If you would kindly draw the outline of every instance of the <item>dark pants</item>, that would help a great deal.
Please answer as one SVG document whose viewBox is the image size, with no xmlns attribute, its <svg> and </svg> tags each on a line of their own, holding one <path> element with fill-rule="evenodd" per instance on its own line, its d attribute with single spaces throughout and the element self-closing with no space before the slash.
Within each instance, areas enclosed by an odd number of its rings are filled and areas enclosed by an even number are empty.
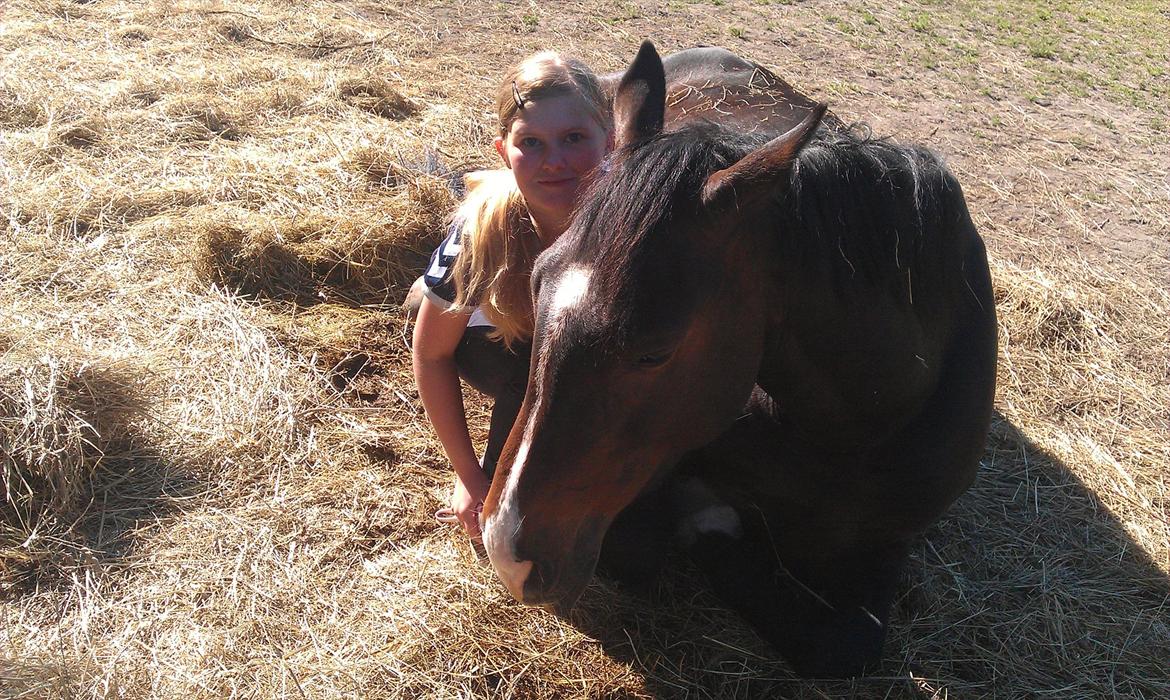
<svg viewBox="0 0 1170 700">
<path fill-rule="evenodd" d="M 489 477 L 493 476 L 497 461 L 521 407 L 527 384 L 531 346 L 527 343 L 516 344 L 511 351 L 500 341 L 493 341 L 487 337 L 489 327 L 470 327 L 465 332 L 455 352 L 454 358 L 460 377 L 471 386 L 494 399 L 487 443 L 481 464 Z M 420 277 L 412 287 L 403 304 L 403 310 L 408 322 L 413 321 L 423 300 L 423 281 Z"/>
<path fill-rule="evenodd" d="M 489 477 L 493 476 L 496 464 L 521 407 L 526 390 L 529 368 L 530 344 L 518 344 L 511 350 L 507 349 L 501 341 L 494 341 L 486 337 L 487 327 L 473 327 L 467 329 L 455 353 L 455 361 L 461 378 L 476 389 L 494 399 L 487 442 L 482 462 L 483 468 Z"/>
</svg>

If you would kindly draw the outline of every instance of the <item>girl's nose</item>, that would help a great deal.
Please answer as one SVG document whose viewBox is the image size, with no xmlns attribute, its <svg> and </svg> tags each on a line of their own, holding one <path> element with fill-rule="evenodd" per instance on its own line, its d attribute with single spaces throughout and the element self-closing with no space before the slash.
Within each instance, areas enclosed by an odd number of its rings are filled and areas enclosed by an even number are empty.
<svg viewBox="0 0 1170 700">
<path fill-rule="evenodd" d="M 556 171 L 566 167 L 566 159 L 563 150 L 558 146 L 551 146 L 547 151 L 542 164 L 543 169 L 547 171 Z"/>
</svg>

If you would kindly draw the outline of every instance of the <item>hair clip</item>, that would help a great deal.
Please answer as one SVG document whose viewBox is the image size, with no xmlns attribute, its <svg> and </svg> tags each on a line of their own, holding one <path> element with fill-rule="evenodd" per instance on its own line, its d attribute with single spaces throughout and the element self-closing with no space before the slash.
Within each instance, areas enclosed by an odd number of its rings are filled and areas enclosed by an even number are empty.
<svg viewBox="0 0 1170 700">
<path fill-rule="evenodd" d="M 519 91 L 517 86 L 516 81 L 512 81 L 512 92 L 513 98 L 518 109 L 523 110 L 525 105 L 525 101 L 521 95 Z"/>
</svg>

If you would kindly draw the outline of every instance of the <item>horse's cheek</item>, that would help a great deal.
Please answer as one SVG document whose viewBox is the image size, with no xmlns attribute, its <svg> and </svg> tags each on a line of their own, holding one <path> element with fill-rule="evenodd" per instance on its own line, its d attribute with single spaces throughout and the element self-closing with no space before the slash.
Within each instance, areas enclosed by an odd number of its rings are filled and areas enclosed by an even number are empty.
<svg viewBox="0 0 1170 700">
<path fill-rule="evenodd" d="M 738 328 L 713 328 L 706 343 L 699 347 L 684 380 L 678 382 L 685 394 L 670 405 L 689 407 L 692 414 L 690 422 L 692 434 L 706 442 L 712 439 L 724 430 L 738 417 L 754 386 L 763 349 L 762 333 L 741 324 Z"/>
</svg>

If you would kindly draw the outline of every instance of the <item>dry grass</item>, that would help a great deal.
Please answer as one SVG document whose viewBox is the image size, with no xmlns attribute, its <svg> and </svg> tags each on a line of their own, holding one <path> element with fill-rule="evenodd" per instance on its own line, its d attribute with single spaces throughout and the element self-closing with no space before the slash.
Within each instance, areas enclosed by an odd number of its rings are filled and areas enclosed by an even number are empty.
<svg viewBox="0 0 1170 700">
<path fill-rule="evenodd" d="M 382 197 L 365 208 L 341 215 L 310 213 L 276 221 L 245 212 L 238 222 L 226 220 L 221 211 L 205 210 L 183 222 L 188 228 L 180 233 L 198 240 L 196 272 L 200 279 L 253 296 L 294 301 L 305 305 L 327 300 L 368 306 L 397 303 L 386 295 L 417 277 L 444 227 L 444 218 L 456 203 L 447 183 L 437 177 L 416 175 L 402 186 L 401 166 L 388 166 L 379 182 L 393 181 L 400 191 L 392 197 Z M 369 175 L 372 167 L 367 159 L 358 164 L 362 173 Z M 368 151 L 358 156 L 369 158 Z"/>
<path fill-rule="evenodd" d="M 17 698 L 160 697 L 861 697 L 1167 697 L 1170 640 L 1170 311 L 1166 175 L 1164 42 L 1142 33 L 1141 7 L 1127 9 L 1128 62 L 1145 70 L 1094 92 L 1084 85 L 1108 80 L 1115 63 L 1090 53 L 1105 16 L 1092 3 L 1072 3 L 1049 25 L 1010 24 L 1041 6 L 900 3 L 872 13 L 851 4 L 589 2 L 580 6 L 312 3 L 292 9 L 274 4 L 137 3 L 28 0 L 0 8 L 0 439 L 5 494 L 0 513 L 0 696 Z M 508 63 L 537 47 L 565 47 L 603 69 L 617 69 L 644 35 L 667 47 L 724 42 L 884 131 L 928 140 L 952 157 L 992 251 L 1002 344 L 998 411 L 979 481 L 916 547 L 895 611 L 884 667 L 874 677 L 839 683 L 798 681 L 737 618 L 720 608 L 681 561 L 647 601 L 596 581 L 570 620 L 516 605 L 460 538 L 430 519 L 446 495 L 450 473 L 417 402 L 395 305 L 441 231 L 452 201 L 445 178 L 467 166 L 490 165 L 490 86 Z M 487 404 L 471 401 L 472 425 L 482 439 Z"/>
<path fill-rule="evenodd" d="M 134 454 L 132 420 L 141 410 L 131 382 L 118 374 L 117 368 L 74 365 L 68 357 L 27 357 L 7 350 L 4 365 L 0 367 L 0 445 L 4 446 L 1 482 L 5 496 L 0 513 L 0 585 L 2 589 L 62 579 L 93 556 L 86 542 L 74 536 L 76 527 L 93 505 L 94 481 L 101 473 L 110 474 L 126 464 L 109 465 L 106 454 L 116 460 Z"/>
</svg>

